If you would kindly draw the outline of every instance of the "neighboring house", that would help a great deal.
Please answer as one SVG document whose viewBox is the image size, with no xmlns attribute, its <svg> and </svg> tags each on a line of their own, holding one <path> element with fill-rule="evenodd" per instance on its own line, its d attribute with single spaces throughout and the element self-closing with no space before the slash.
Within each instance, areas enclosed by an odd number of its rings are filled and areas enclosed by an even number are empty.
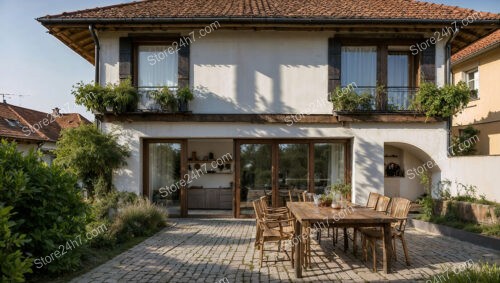
<svg viewBox="0 0 500 283">
<path fill-rule="evenodd" d="M 38 19 L 55 37 L 96 66 L 96 80 L 102 84 L 115 83 L 130 77 L 142 95 L 137 112 L 118 115 L 107 113 L 97 116 L 103 131 L 121 131 L 120 142 L 129 146 L 132 151 L 125 168 L 114 174 L 114 185 L 120 190 L 136 192 L 168 207 L 172 214 L 228 213 L 238 218 L 253 214 L 252 201 L 266 194 L 275 206 L 283 205 L 290 191 L 322 192 L 332 184 L 345 181 L 353 184 L 352 201 L 364 203 L 370 191 L 415 199 L 425 192 L 416 174 L 428 170 L 436 182 L 449 176 L 450 160 L 447 156 L 448 127 L 445 121 L 426 117 L 406 110 L 422 79 L 442 86 L 451 81 L 449 62 L 451 54 L 498 28 L 500 15 L 410 0 L 342 0 L 332 1 L 252 0 L 190 1 L 156 0 L 130 3 L 47 16 Z M 164 86 L 175 89 L 189 85 L 196 92 L 188 113 L 170 113 L 160 110 L 147 93 Z M 376 95 L 377 102 L 372 111 L 332 113 L 329 94 L 338 87 Z M 451 31 L 457 22 L 464 27 L 453 38 Z M 386 91 L 376 93 L 377 86 L 386 86 Z"/>
<path fill-rule="evenodd" d="M 453 129 L 454 135 L 459 135 L 461 130 L 468 126 L 471 126 L 480 131 L 478 136 L 479 140 L 476 146 L 476 154 L 483 155 L 500 155 L 500 29 L 487 36 L 471 44 L 452 56 L 452 69 L 454 82 L 464 81 L 468 84 L 470 88 L 477 90 L 473 95 L 471 101 L 468 106 L 463 112 L 453 119 Z"/>
<path fill-rule="evenodd" d="M 54 108 L 52 113 L 46 113 L 5 103 L 0 103 L 0 139 L 5 139 L 9 141 L 15 141 L 19 150 L 23 152 L 27 152 L 32 149 L 36 150 L 40 149 L 43 154 L 42 159 L 50 165 L 55 156 L 50 152 L 56 148 L 56 143 L 60 136 L 60 132 L 64 129 L 77 127 L 82 124 L 86 124 L 90 123 L 87 119 L 77 113 L 60 113 L 58 108 Z"/>
</svg>

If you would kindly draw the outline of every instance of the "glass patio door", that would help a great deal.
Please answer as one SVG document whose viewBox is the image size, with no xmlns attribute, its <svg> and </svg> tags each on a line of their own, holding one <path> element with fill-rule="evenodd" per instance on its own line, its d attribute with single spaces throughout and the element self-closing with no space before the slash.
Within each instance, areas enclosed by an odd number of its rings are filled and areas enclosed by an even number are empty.
<svg viewBox="0 0 500 283">
<path fill-rule="evenodd" d="M 239 188 L 239 215 L 254 215 L 254 210 L 252 202 L 263 196 L 267 196 L 268 201 L 271 202 L 272 196 L 272 144 L 239 144 L 239 150 L 240 165 L 239 172 L 239 184 L 237 184 Z M 271 203 L 267 204 L 271 207 Z"/>
<path fill-rule="evenodd" d="M 182 144 L 173 142 L 150 142 L 146 145 L 148 150 L 147 159 L 147 185 L 147 191 L 144 192 L 152 202 L 165 207 L 170 215 L 181 215 L 181 198 L 182 186 L 180 185 L 181 177 L 181 160 Z"/>
<path fill-rule="evenodd" d="M 345 179 L 345 145 L 342 143 L 314 143 L 314 186 L 313 190 L 315 194 L 321 194 L 325 193 L 325 190 L 331 188 L 331 185 L 338 183 L 344 183 Z"/>
<path fill-rule="evenodd" d="M 308 189 L 308 177 L 309 167 L 308 163 L 309 159 L 309 144 L 306 143 L 302 144 L 291 144 L 278 144 L 278 158 L 279 162 L 278 169 L 278 187 L 275 193 L 276 206 L 281 207 L 286 205 L 287 200 L 289 200 L 289 190 L 293 196 Z"/>
</svg>

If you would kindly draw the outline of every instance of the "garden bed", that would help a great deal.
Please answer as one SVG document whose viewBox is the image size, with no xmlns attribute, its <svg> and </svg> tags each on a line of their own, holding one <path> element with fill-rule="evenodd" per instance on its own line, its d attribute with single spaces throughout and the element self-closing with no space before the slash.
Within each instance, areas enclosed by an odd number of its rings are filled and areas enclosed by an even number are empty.
<svg viewBox="0 0 500 283">
<path fill-rule="evenodd" d="M 408 225 L 417 229 L 428 233 L 435 234 L 450 237 L 484 247 L 500 251 L 500 237 L 493 237 L 480 234 L 459 229 L 444 225 L 429 222 L 412 218 L 409 218 Z"/>
</svg>

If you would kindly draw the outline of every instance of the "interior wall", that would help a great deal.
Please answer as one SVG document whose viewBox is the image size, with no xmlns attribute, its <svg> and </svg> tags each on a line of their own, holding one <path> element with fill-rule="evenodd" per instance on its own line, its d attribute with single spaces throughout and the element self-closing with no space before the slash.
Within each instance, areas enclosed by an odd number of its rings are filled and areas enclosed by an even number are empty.
<svg viewBox="0 0 500 283">
<path fill-rule="evenodd" d="M 188 158 L 192 156 L 192 152 L 196 151 L 198 159 L 202 159 L 203 157 L 208 156 L 211 151 L 214 155 L 214 159 L 221 158 L 221 159 L 229 153 L 234 160 L 233 144 L 233 140 L 205 139 L 201 140 L 188 140 L 188 149 L 187 147 Z M 234 161 L 231 165 L 233 174 L 205 174 L 193 180 L 189 187 L 198 186 L 202 186 L 205 188 L 221 188 L 230 187 L 230 183 L 234 181 Z M 206 163 L 206 170 L 212 170 L 219 171 L 217 167 L 213 168 L 211 162 Z"/>
</svg>

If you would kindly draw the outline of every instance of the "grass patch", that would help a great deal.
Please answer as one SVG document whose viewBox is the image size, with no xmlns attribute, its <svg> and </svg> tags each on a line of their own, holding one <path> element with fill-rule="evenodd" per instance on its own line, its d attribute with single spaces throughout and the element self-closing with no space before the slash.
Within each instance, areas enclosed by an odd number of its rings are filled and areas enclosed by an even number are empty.
<svg viewBox="0 0 500 283">
<path fill-rule="evenodd" d="M 94 268 L 104 263 L 118 255 L 128 250 L 134 246 L 146 240 L 150 236 L 142 236 L 140 237 L 133 238 L 124 243 L 115 245 L 113 248 L 91 248 L 89 247 L 83 248 L 83 256 L 82 261 L 81 268 L 72 272 L 66 272 L 60 275 L 47 275 L 38 277 L 30 278 L 27 282 L 54 283 L 59 283 L 68 282 L 72 279 L 81 275 L 88 272 Z"/>
<path fill-rule="evenodd" d="M 455 283 L 465 283 L 476 282 L 481 283 L 500 282 L 500 267 L 496 264 L 482 263 L 474 264 L 474 265 L 463 270 L 456 270 L 456 272 L 450 271 L 446 273 L 446 277 L 443 273 L 439 281 L 441 283 L 448 283 L 446 282 Z M 433 282 L 434 277 L 426 281 L 430 280 Z"/>
<path fill-rule="evenodd" d="M 417 215 L 416 219 L 437 224 L 443 225 L 467 231 L 469 232 L 481 234 L 494 237 L 500 238 L 500 224 L 494 224 L 488 225 L 471 222 L 467 222 L 448 218 L 445 216 L 433 216 L 429 217 L 422 214 L 418 216 Z"/>
</svg>

